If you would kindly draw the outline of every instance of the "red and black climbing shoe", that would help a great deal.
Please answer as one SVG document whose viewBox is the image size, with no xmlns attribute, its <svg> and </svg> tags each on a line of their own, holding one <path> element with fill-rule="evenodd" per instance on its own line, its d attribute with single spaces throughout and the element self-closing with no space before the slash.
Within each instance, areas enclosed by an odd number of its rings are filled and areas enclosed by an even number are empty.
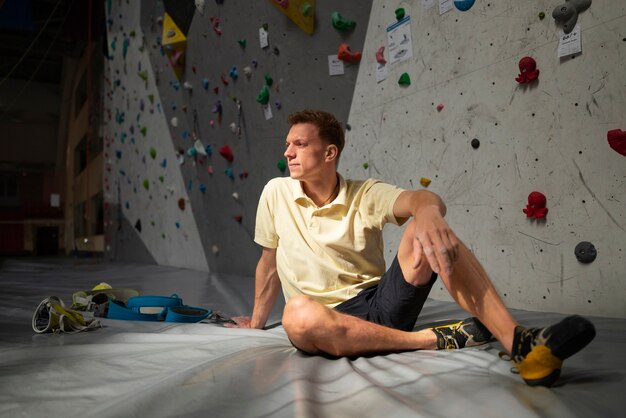
<svg viewBox="0 0 626 418">
<path fill-rule="evenodd" d="M 472 347 L 488 343 L 492 336 L 491 332 L 476 318 L 468 318 L 456 323 L 430 328 L 437 335 L 437 349 L 459 349 L 467 347 Z"/>
<path fill-rule="evenodd" d="M 551 387 L 560 375 L 563 360 L 575 354 L 592 341 L 596 334 L 594 325 L 588 320 L 578 315 L 572 315 L 551 326 L 543 328 L 526 328 L 519 326 L 515 327 L 512 351 L 512 359 L 524 381 L 531 386 L 542 386 Z"/>
</svg>

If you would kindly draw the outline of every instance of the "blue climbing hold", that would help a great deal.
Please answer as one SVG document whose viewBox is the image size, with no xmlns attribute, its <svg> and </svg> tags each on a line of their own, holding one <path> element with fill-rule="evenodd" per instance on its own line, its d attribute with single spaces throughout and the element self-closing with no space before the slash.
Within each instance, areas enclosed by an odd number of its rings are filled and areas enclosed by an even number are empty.
<svg viewBox="0 0 626 418">
<path fill-rule="evenodd" d="M 466 11 L 473 7 L 475 0 L 454 0 L 454 4 L 457 9 L 461 11 Z"/>
</svg>

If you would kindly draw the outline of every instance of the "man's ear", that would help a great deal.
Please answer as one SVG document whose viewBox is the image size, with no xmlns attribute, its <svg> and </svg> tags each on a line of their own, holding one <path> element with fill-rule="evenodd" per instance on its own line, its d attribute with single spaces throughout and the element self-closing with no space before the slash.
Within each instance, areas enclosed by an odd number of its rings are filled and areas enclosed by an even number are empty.
<svg viewBox="0 0 626 418">
<path fill-rule="evenodd" d="M 336 159 L 338 155 L 338 149 L 336 145 L 332 144 L 331 144 L 326 147 L 326 152 L 325 157 L 326 161 L 331 161 Z"/>
</svg>

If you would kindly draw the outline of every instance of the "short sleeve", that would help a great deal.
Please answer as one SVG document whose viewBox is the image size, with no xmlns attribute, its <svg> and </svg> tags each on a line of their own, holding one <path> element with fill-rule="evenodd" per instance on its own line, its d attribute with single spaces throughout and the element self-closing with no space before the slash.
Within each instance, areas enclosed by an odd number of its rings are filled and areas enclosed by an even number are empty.
<svg viewBox="0 0 626 418">
<path fill-rule="evenodd" d="M 274 221 L 274 210 L 275 198 L 273 198 L 272 185 L 270 181 L 264 188 L 259 200 L 256 217 L 255 228 L 255 234 L 254 241 L 261 246 L 268 248 L 277 248 L 278 244 L 278 236 L 276 232 Z"/>
<path fill-rule="evenodd" d="M 396 218 L 393 210 L 396 200 L 404 190 L 396 186 L 375 180 L 368 180 L 372 182 L 371 186 L 366 188 L 363 198 L 367 208 L 367 213 L 370 224 L 381 228 L 387 223 L 391 223 L 397 225 L 402 225 L 408 218 Z"/>
</svg>

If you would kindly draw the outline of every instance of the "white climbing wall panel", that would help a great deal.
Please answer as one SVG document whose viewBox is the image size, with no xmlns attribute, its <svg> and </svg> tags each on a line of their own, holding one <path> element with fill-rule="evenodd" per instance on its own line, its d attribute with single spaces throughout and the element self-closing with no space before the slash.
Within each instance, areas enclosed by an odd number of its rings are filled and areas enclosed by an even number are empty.
<svg viewBox="0 0 626 418">
<path fill-rule="evenodd" d="M 157 264 L 209 271 L 204 249 L 189 200 L 185 183 L 179 167 L 177 155 L 171 140 L 153 70 L 148 55 L 148 48 L 140 24 L 140 2 L 113 2 L 106 15 L 116 24 L 110 24 L 108 34 L 110 60 L 105 65 L 104 131 L 105 145 L 105 201 L 107 205 L 105 216 L 105 227 L 118 235 L 117 239 L 107 241 L 106 256 L 118 259 L 128 259 L 123 251 L 140 251 L 136 247 L 142 245 Z M 122 247 L 125 240 L 132 241 L 135 248 Z M 178 203 L 181 198 L 186 202 L 183 211 Z M 142 228 L 136 227 L 139 219 Z M 152 149 L 156 152 L 153 159 Z"/>
<path fill-rule="evenodd" d="M 626 129 L 626 1 L 594 0 L 590 8 L 578 15 L 582 33 L 582 54 L 562 59 L 557 58 L 558 30 L 550 14 L 559 1 L 478 0 L 469 11 L 452 10 L 439 16 L 438 1 L 428 10 L 428 1 L 392 2 L 374 0 L 349 120 L 351 126 L 340 170 L 349 177 L 373 176 L 409 188 L 422 188 L 418 180 L 423 176 L 433 180 L 428 189 L 442 196 L 448 207 L 447 221 L 482 262 L 508 307 L 626 317 L 626 158 L 607 146 L 607 130 Z M 386 27 L 395 20 L 394 9 L 402 6 L 411 17 L 413 58 L 390 67 L 387 80 L 377 83 L 375 52 L 387 43 Z M 529 220 L 522 211 L 532 190 L 547 196 L 548 215 L 545 221 Z M 526 55 L 535 58 L 540 69 L 539 82 L 521 87 L 516 81 L 519 60 Z M 591 241 L 599 253 L 594 263 L 582 264 L 574 256 L 574 247 L 581 241 Z M 394 229 L 386 234 L 387 261 L 394 257 L 402 230 Z M 449 299 L 441 281 L 430 295 L 439 299 Z M 396 83 L 404 71 L 408 73 L 413 84 L 404 88 Z M 469 146 L 473 137 L 481 141 L 478 150 Z"/>
</svg>

